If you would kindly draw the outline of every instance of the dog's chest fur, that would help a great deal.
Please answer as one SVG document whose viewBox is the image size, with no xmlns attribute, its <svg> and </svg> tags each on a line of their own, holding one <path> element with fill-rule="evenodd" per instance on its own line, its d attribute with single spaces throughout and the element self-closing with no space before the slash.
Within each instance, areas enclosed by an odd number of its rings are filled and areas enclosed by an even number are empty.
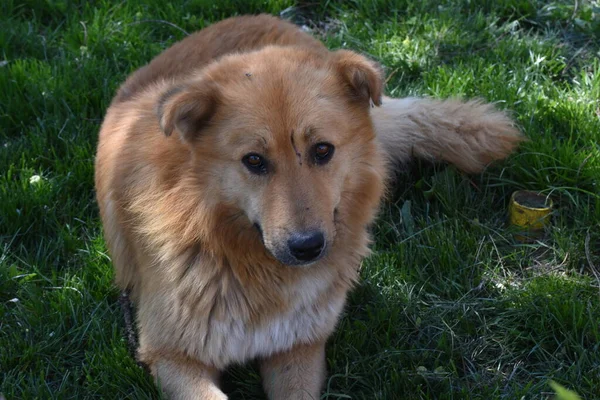
<svg viewBox="0 0 600 400">
<path fill-rule="evenodd" d="M 339 287 L 339 274 L 334 270 L 323 268 L 316 273 L 301 274 L 290 282 L 280 282 L 278 290 L 279 299 L 268 294 L 273 288 L 261 288 L 243 287 L 220 274 L 208 280 L 201 269 L 187 274 L 185 283 L 179 282 L 174 286 L 158 288 L 158 293 L 142 295 L 139 308 L 141 338 L 154 337 L 153 343 L 140 343 L 140 355 L 149 352 L 177 350 L 208 365 L 221 369 L 233 364 L 287 350 L 296 344 L 323 340 L 331 334 L 344 305 L 346 290 Z M 264 291 L 265 297 L 261 304 L 250 304 L 248 298 L 252 296 L 252 291 Z"/>
</svg>

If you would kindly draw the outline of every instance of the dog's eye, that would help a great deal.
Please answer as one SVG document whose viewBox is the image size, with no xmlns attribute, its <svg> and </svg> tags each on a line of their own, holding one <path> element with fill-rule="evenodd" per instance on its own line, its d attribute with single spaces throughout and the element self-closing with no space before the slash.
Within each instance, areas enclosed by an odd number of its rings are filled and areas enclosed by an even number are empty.
<svg viewBox="0 0 600 400">
<path fill-rule="evenodd" d="M 244 156 L 242 160 L 243 164 L 253 173 L 258 174 L 265 174 L 267 171 L 267 165 L 266 161 L 263 157 L 255 153 L 251 153 Z"/>
<path fill-rule="evenodd" d="M 314 148 L 315 162 L 318 164 L 326 164 L 331 158 L 333 154 L 334 150 L 334 146 L 328 143 L 317 143 Z"/>
</svg>

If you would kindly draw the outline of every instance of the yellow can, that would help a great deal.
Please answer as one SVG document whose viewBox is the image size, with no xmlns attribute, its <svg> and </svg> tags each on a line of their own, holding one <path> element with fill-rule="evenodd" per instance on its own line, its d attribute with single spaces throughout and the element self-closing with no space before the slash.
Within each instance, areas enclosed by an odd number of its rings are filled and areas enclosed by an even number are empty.
<svg viewBox="0 0 600 400">
<path fill-rule="evenodd" d="M 512 194 L 509 209 L 509 218 L 510 224 L 518 228 L 522 228 L 522 233 L 526 235 L 525 238 L 518 234 L 517 238 L 521 240 L 529 238 L 532 236 L 538 236 L 544 228 L 550 224 L 550 219 L 553 203 L 551 199 L 547 196 L 536 192 L 522 190 L 524 191 L 517 191 Z"/>
</svg>

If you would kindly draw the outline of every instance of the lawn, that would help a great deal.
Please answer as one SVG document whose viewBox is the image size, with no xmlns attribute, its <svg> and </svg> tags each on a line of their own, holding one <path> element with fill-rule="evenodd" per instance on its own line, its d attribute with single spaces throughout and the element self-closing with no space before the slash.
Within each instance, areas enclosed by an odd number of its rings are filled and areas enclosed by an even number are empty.
<svg viewBox="0 0 600 400">
<path fill-rule="evenodd" d="M 515 155 L 475 176 L 465 176 L 450 166 L 416 162 L 401 170 L 374 229 L 373 255 L 362 264 L 362 282 L 352 294 L 336 333 L 328 343 L 327 357 L 329 373 L 323 399 L 552 399 L 551 379 L 578 392 L 583 399 L 600 398 L 600 1 L 472 0 L 435 1 L 400 0 L 330 1 L 252 0 L 126 1 L 4 0 L 0 4 L 0 392 L 8 399 L 51 398 L 159 398 L 150 376 L 135 363 L 127 344 L 110 260 L 103 242 L 93 187 L 93 161 L 98 130 L 111 97 L 127 75 L 188 33 L 231 15 L 262 12 L 279 14 L 309 28 L 330 47 L 359 50 L 382 63 L 388 76 L 386 90 L 390 96 L 480 97 L 508 110 L 529 139 Z M 523 188 L 548 193 L 556 204 L 552 225 L 544 237 L 532 243 L 519 243 L 505 223 L 510 193 Z M 224 387 L 233 400 L 263 398 L 255 365 L 233 368 L 224 378 Z"/>
</svg>

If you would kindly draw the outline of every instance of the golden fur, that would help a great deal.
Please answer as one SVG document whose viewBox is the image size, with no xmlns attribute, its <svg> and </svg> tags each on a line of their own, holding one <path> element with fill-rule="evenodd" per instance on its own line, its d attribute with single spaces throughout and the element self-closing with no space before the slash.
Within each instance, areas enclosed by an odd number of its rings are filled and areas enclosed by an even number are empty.
<svg viewBox="0 0 600 400">
<path fill-rule="evenodd" d="M 164 391 L 173 398 L 225 399 L 217 384 L 219 372 L 232 364 L 259 359 L 266 394 L 272 399 L 318 398 L 325 375 L 324 343 L 333 331 L 349 290 L 357 279 L 359 263 L 368 253 L 369 235 L 367 229 L 377 211 L 393 161 L 405 161 L 413 155 L 447 161 L 468 172 L 477 172 L 490 162 L 507 156 L 522 139 L 508 118 L 485 103 L 382 98 L 382 75 L 377 65 L 361 55 L 345 50 L 330 52 L 321 43 L 293 25 L 270 16 L 234 17 L 209 27 L 177 43 L 128 78 L 111 104 L 101 129 L 96 162 L 96 189 L 105 235 L 116 272 L 116 285 L 129 290 L 136 305 L 139 336 L 138 358 L 149 365 Z M 307 232 L 320 232 L 324 240 L 318 256 L 308 262 L 290 254 L 290 239 Z M 265 173 L 257 174 L 241 161 L 249 154 L 258 154 L 267 161 Z M 329 162 L 318 161 L 315 150 L 322 142 L 335 146 Z"/>
</svg>

